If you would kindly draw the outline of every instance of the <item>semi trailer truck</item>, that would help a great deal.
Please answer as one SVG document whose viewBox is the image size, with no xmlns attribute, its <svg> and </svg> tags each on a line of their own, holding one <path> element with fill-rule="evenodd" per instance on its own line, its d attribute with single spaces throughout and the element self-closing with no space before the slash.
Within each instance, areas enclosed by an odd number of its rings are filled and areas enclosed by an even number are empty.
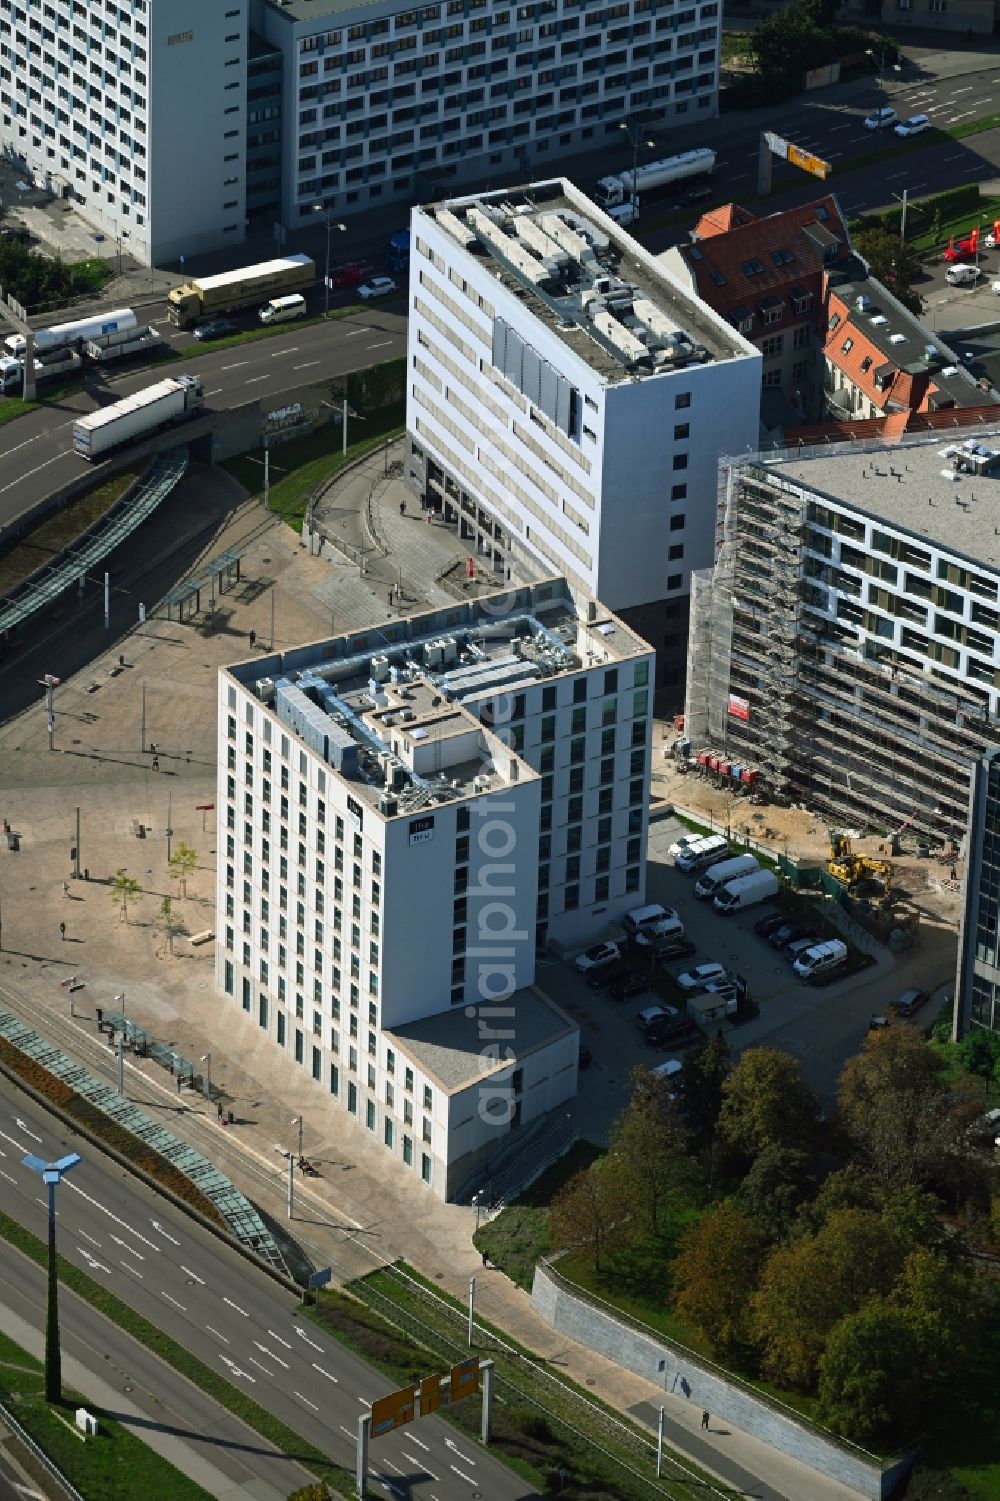
<svg viewBox="0 0 1000 1501">
<path fill-rule="evenodd" d="M 304 290 L 312 286 L 316 278 L 316 269 L 313 260 L 304 254 L 295 254 L 232 271 L 196 279 L 170 292 L 167 301 L 168 320 L 178 327 L 187 328 L 201 318 L 234 311 L 254 305 L 262 305 L 281 295 Z"/>
<path fill-rule="evenodd" d="M 101 408 L 74 422 L 72 430 L 73 449 L 80 456 L 92 461 L 125 444 L 186 419 L 202 409 L 204 402 L 203 386 L 199 378 L 185 375 L 167 379 L 130 395 L 111 405 Z"/>
<path fill-rule="evenodd" d="M 157 331 L 149 326 L 141 325 L 130 329 L 120 329 L 115 332 L 101 335 L 84 343 L 82 352 L 86 359 L 96 364 L 110 363 L 137 353 L 145 353 L 158 349 L 162 341 Z"/>
<path fill-rule="evenodd" d="M 666 195 L 674 190 L 710 176 L 714 169 L 716 154 L 712 149 L 700 148 L 671 157 L 639 166 L 635 171 L 631 169 L 619 174 L 606 176 L 598 181 L 594 196 L 600 208 L 611 209 L 634 200 L 638 203 Z"/>
<path fill-rule="evenodd" d="M 136 329 L 138 321 L 134 310 L 126 308 L 103 313 L 48 328 L 40 328 L 33 331 L 34 351 L 36 355 L 60 348 L 78 346 L 84 342 L 124 330 Z M 24 354 L 26 347 L 26 338 L 18 333 L 5 338 L 5 347 L 9 354 L 16 358 Z"/>
<path fill-rule="evenodd" d="M 35 382 L 40 383 L 62 374 L 75 373 L 81 369 L 81 355 L 73 349 L 65 348 L 51 351 L 33 361 Z M 0 387 L 4 392 L 17 394 L 23 386 L 25 359 L 7 356 L 0 359 Z"/>
</svg>

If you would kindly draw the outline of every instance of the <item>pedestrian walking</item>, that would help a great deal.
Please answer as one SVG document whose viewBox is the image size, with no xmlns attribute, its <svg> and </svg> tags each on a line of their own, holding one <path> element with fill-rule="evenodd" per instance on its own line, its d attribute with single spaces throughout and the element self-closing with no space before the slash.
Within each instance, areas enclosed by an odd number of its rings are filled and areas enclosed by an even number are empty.
<svg viewBox="0 0 1000 1501">
<path fill-rule="evenodd" d="M 220 1101 L 217 1104 L 217 1112 L 218 1120 L 221 1122 L 223 1118 L 223 1107 Z"/>
<path fill-rule="evenodd" d="M 705 1410 L 702 1412 L 701 1423 L 701 1430 L 709 1430 L 710 1416 L 709 1411 Z"/>
<path fill-rule="evenodd" d="M 179 1094 L 181 1090 L 181 1083 L 182 1083 L 179 1071 L 176 1077 L 176 1083 L 177 1093 Z"/>
<path fill-rule="evenodd" d="M 64 922 L 61 922 L 59 926 L 61 940 L 64 941 L 66 932 L 66 926 Z"/>
<path fill-rule="evenodd" d="M 481 1254 L 482 1256 L 482 1264 L 485 1269 L 488 1265 L 488 1254 L 486 1250 L 483 1250 Z"/>
<path fill-rule="evenodd" d="M 406 504 L 405 500 L 401 500 L 400 505 L 400 513 L 401 517 L 406 515 Z"/>
<path fill-rule="evenodd" d="M 160 769 L 158 756 L 154 756 L 152 763 L 152 770 L 155 772 L 159 772 Z"/>
<path fill-rule="evenodd" d="M 249 633 L 249 643 L 252 650 L 255 647 L 256 641 L 256 631 L 252 628 Z"/>
</svg>

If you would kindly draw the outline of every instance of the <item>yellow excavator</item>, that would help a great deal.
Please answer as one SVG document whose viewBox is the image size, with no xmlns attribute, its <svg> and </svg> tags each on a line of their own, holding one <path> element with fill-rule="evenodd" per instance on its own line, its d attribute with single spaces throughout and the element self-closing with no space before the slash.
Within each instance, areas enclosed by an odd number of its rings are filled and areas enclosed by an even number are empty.
<svg viewBox="0 0 1000 1501">
<path fill-rule="evenodd" d="M 888 905 L 892 898 L 893 867 L 891 862 L 853 851 L 850 837 L 830 830 L 830 856 L 827 867 L 830 874 L 848 888 L 851 895 L 869 895 L 868 882 L 877 882 L 880 888 L 879 900 L 876 905 Z M 853 889 L 862 886 L 860 893 Z"/>
</svg>

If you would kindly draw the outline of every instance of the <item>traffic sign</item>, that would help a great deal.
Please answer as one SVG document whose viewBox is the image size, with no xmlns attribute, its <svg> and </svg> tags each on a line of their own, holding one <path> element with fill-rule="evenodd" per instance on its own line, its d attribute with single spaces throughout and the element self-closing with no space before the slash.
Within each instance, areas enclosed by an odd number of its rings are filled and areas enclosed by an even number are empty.
<svg viewBox="0 0 1000 1501">
<path fill-rule="evenodd" d="M 451 1398 L 454 1402 L 479 1390 L 479 1358 L 474 1355 L 452 1366 L 450 1374 Z"/>
<path fill-rule="evenodd" d="M 308 1285 L 309 1289 L 318 1289 L 330 1283 L 332 1279 L 332 1270 L 329 1266 L 311 1274 L 308 1280 Z"/>
<path fill-rule="evenodd" d="M 414 1420 L 416 1387 L 411 1385 L 378 1400 L 371 1405 L 371 1432 L 373 1437 L 377 1437 L 409 1423 Z"/>
<path fill-rule="evenodd" d="M 831 169 L 828 162 L 788 142 L 787 160 L 790 164 L 798 167 L 824 180 Z"/>
<path fill-rule="evenodd" d="M 441 1378 L 437 1373 L 422 1380 L 420 1386 L 420 1413 L 421 1417 L 438 1410 L 440 1405 Z"/>
</svg>

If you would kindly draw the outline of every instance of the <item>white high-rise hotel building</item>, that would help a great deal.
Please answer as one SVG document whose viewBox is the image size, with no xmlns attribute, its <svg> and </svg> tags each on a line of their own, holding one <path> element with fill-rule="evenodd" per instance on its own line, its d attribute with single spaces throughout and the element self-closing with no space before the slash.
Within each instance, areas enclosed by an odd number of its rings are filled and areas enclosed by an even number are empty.
<svg viewBox="0 0 1000 1501">
<path fill-rule="evenodd" d="M 592 146 L 628 147 L 618 127 L 637 114 L 661 127 L 716 115 L 722 5 L 716 0 L 530 0 L 440 0 L 407 8 L 392 0 L 0 0 L 0 149 L 37 183 L 74 196 L 87 220 L 140 258 L 161 262 L 241 243 L 246 230 L 279 222 L 293 233 L 312 218 L 317 201 L 339 216 L 394 201 L 410 203 L 455 182 L 483 182 Z"/>
<path fill-rule="evenodd" d="M 561 574 L 620 614 L 657 649 L 658 686 L 669 690 L 684 675 L 690 571 L 710 565 L 714 555 L 719 456 L 757 446 L 761 380 L 761 352 L 725 320 L 679 284 L 650 253 L 565 179 L 552 180 L 420 206 L 412 215 L 407 385 L 408 481 L 427 504 L 440 508 L 474 549 L 504 571 L 510 562 Z"/>
<path fill-rule="evenodd" d="M 234 1009 L 229 1024 L 259 1028 L 312 1076 L 334 1107 L 353 1116 L 444 1198 L 495 1154 L 508 1133 L 575 1095 L 579 1029 L 533 985 L 536 949 L 551 940 L 579 946 L 643 900 L 651 744 L 652 651 L 602 606 L 552 579 L 233 666 L 220 673 L 219 728 L 217 982 Z"/>
</svg>

